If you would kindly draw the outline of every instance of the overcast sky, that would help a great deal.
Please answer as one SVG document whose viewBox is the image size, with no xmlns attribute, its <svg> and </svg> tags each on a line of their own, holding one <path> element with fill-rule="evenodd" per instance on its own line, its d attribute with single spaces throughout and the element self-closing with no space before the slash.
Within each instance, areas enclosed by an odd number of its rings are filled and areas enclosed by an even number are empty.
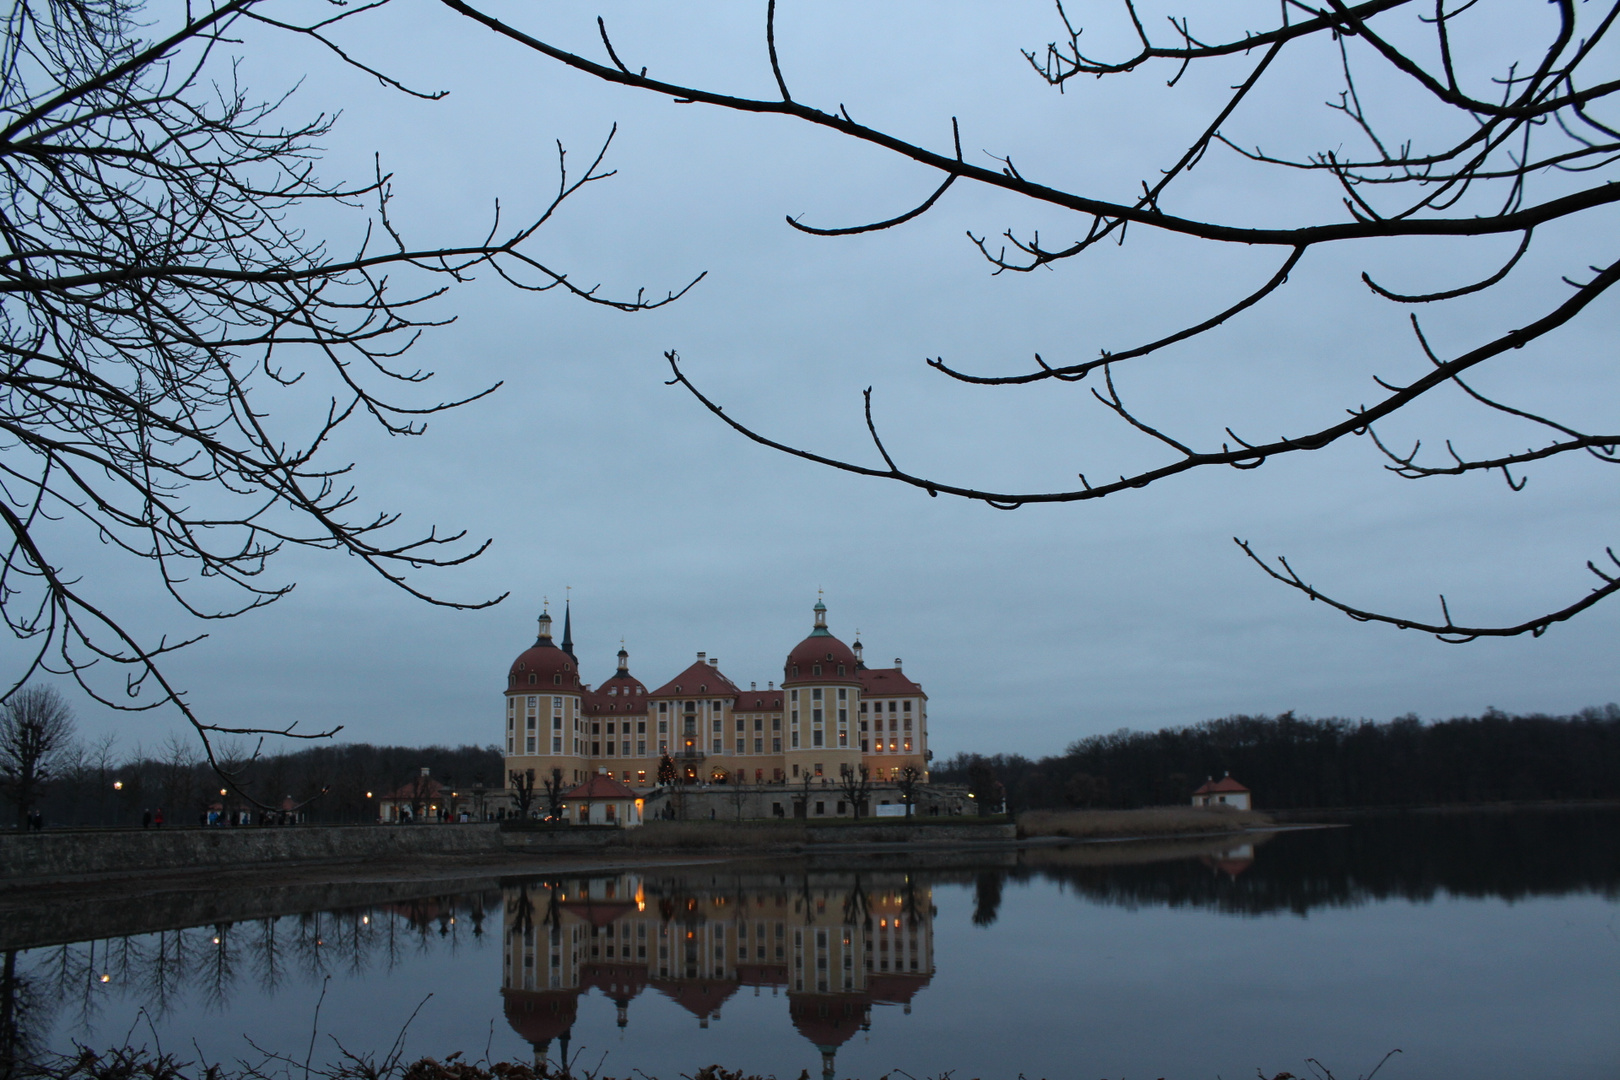
<svg viewBox="0 0 1620 1080">
<path fill-rule="evenodd" d="M 605 680 L 622 637 L 635 675 L 656 686 L 706 650 L 740 684 L 776 679 L 823 589 L 834 634 L 865 641 L 869 661 L 898 657 L 929 693 L 934 751 L 1053 753 L 1083 735 L 1290 709 L 1315 716 L 1439 718 L 1497 708 L 1566 712 L 1620 698 L 1613 655 L 1620 601 L 1540 637 L 1450 645 L 1388 627 L 1357 624 L 1267 580 L 1231 543 L 1242 536 L 1345 601 L 1436 619 L 1442 591 L 1459 621 L 1515 621 L 1571 602 L 1590 586 L 1584 563 L 1614 542 L 1615 474 L 1586 458 L 1538 466 L 1517 495 L 1497 475 L 1409 482 L 1388 474 L 1365 439 L 1247 471 L 1204 472 L 1091 504 L 999 510 L 832 472 L 743 441 L 666 380 L 663 350 L 678 349 L 692 378 L 742 422 L 820 452 L 880 465 L 863 432 L 860 391 L 869 385 L 888 446 L 902 466 L 950 481 L 1043 491 L 1165 460 L 1074 385 L 966 388 L 928 370 L 927 356 L 975 371 L 1010 372 L 1128 347 L 1220 309 L 1273 273 L 1279 252 L 1217 248 L 1133 231 L 1127 243 L 1037 274 L 991 275 L 965 234 L 1079 235 L 1086 223 L 960 183 L 925 217 L 879 235 L 824 240 L 788 229 L 784 214 L 822 225 L 854 224 L 907 210 L 939 182 L 922 168 L 784 120 L 681 105 L 591 81 L 495 37 L 427 0 L 397 0 L 344 39 L 369 62 L 448 98 L 431 104 L 389 91 L 303 43 L 252 36 L 240 47 L 245 81 L 268 96 L 303 78 L 289 111 L 344 110 L 320 170 L 329 178 L 365 176 L 375 152 L 395 175 L 395 220 L 422 246 L 481 237 L 496 198 L 510 221 L 543 205 L 556 182 L 556 140 L 581 167 L 616 123 L 608 162 L 619 174 L 573 198 L 534 243 L 535 255 L 608 293 L 661 292 L 708 273 L 683 301 L 633 316 L 483 280 L 452 292 L 437 309 L 458 321 L 425 337 L 414 356 L 445 398 L 503 380 L 499 393 L 433 422 L 423 439 L 392 439 L 356 424 L 332 450 L 355 460 L 364 505 L 494 542 L 473 566 L 419 579 L 442 596 L 470 600 L 511 593 L 494 609 L 460 613 L 421 605 L 346 558 L 293 552 L 276 569 L 299 587 L 275 608 L 224 624 L 169 665 L 203 716 L 221 723 L 343 725 L 342 738 L 389 743 L 496 742 L 506 667 L 533 639 L 543 596 L 557 615 L 571 585 L 576 645 L 587 681 Z M 1125 200 L 1173 160 L 1252 61 L 1196 70 L 1172 90 L 1166 70 L 1050 90 L 1019 57 L 1062 29 L 1050 2 L 785 3 L 777 36 L 795 97 L 944 150 L 956 115 L 970 156 L 1007 155 L 1032 179 Z M 1119 371 L 1120 389 L 1147 419 L 1203 446 L 1318 427 L 1426 366 L 1400 310 L 1358 284 L 1363 268 L 1408 291 L 1454 287 L 1510 253 L 1515 239 L 1350 246 L 1311 254 L 1280 295 L 1217 332 Z M 625 63 L 720 90 L 769 95 L 761 1 L 660 5 L 598 1 L 499 7 L 532 33 L 599 57 L 594 16 L 604 14 Z M 1478 378 L 1483 387 L 1581 423 L 1613 416 L 1615 309 L 1605 298 L 1576 324 Z M 1459 352 L 1538 310 L 1616 234 L 1612 213 L 1546 231 L 1507 289 L 1424 316 L 1440 351 Z M 1324 182 L 1277 177 L 1212 151 L 1168 207 L 1232 222 L 1342 220 L 1336 193 Z M 1321 104 L 1336 92 L 1332 54 L 1300 54 L 1228 129 L 1243 141 L 1294 154 L 1355 143 L 1355 132 Z M 1452 395 L 1388 426 L 1392 442 L 1519 449 L 1541 437 L 1485 418 Z M 142 575 L 86 543 L 80 567 L 118 609 L 147 629 L 187 629 Z M 85 727 L 151 747 L 174 725 L 171 717 L 112 718 L 85 706 Z M 1368 76 L 1366 97 L 1397 129 L 1435 131 L 1395 84 Z M 1072 8 L 1098 51 L 1128 46 L 1111 6 Z M 308 400 L 269 398 L 289 434 L 309 430 Z M 1476 44 L 1492 64 L 1516 28 L 1488 26 Z M 361 224 L 323 223 L 340 250 Z"/>
</svg>

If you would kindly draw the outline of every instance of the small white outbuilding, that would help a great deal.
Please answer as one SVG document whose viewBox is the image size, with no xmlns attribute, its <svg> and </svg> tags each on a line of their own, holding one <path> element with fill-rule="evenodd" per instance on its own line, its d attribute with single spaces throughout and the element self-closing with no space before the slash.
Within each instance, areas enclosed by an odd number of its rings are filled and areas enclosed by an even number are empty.
<svg viewBox="0 0 1620 1080">
<path fill-rule="evenodd" d="M 1191 805 L 1197 807 L 1223 806 L 1248 811 L 1251 807 L 1251 791 L 1232 778 L 1228 772 L 1218 781 L 1211 778 L 1193 792 Z"/>
<path fill-rule="evenodd" d="M 623 828 L 637 827 L 643 824 L 642 817 L 643 800 L 635 791 L 603 772 L 592 776 L 585 782 L 567 792 L 564 796 L 567 818 L 577 824 L 611 825 Z"/>
</svg>

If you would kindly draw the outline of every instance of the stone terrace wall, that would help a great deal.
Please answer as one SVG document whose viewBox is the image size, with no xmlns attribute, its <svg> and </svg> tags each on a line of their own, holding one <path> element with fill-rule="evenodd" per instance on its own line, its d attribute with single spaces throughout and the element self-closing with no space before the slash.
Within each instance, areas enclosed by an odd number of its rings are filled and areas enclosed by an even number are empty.
<svg viewBox="0 0 1620 1080">
<path fill-rule="evenodd" d="M 310 826 L 282 828 L 168 827 L 145 830 L 67 831 L 0 833 L 0 879 L 51 878 L 88 874 L 188 868 L 237 867 L 296 862 L 404 857 L 420 855 L 498 853 L 504 849 L 496 824 Z"/>
</svg>

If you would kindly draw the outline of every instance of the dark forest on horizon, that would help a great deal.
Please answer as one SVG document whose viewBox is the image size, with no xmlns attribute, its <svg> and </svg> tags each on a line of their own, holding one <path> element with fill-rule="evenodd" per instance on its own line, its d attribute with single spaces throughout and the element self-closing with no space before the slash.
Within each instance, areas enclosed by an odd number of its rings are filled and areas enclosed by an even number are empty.
<svg viewBox="0 0 1620 1080">
<path fill-rule="evenodd" d="M 1032 760 L 1020 755 L 960 753 L 934 767 L 932 781 L 966 783 L 974 763 L 986 764 L 1005 788 L 1009 808 L 1125 808 L 1188 802 L 1194 788 L 1228 773 L 1252 791 L 1256 809 L 1427 806 L 1518 801 L 1620 799 L 1620 706 L 1612 704 L 1567 716 L 1511 715 L 1490 709 L 1482 716 L 1425 722 L 1410 714 L 1387 722 L 1301 717 L 1289 712 L 1276 716 L 1235 716 L 1155 731 L 1122 731 L 1076 740 L 1061 754 Z"/>
<path fill-rule="evenodd" d="M 1620 799 L 1620 706 L 1612 704 L 1568 716 L 1487 714 L 1427 722 L 1410 715 L 1389 721 L 1241 715 L 1155 731 L 1121 731 L 1079 739 L 1060 754 L 1034 759 L 1018 755 L 960 753 L 935 765 L 930 778 L 937 783 L 967 783 L 970 766 L 981 761 L 1005 788 L 1009 808 L 1125 808 L 1186 803 L 1198 785 L 1228 773 L 1252 790 L 1257 809 L 1426 806 L 1519 801 Z M 447 787 L 503 786 L 503 758 L 497 746 L 413 747 L 340 742 L 234 761 L 251 792 L 267 802 L 303 805 L 303 820 L 313 823 L 362 823 L 376 820 L 376 799 L 410 784 L 422 770 Z M 170 824 L 193 824 L 213 806 L 239 801 L 220 794 L 222 784 L 191 743 L 175 737 L 156 752 L 116 758 L 107 742 L 75 749 L 72 764 L 46 790 L 42 808 L 50 825 L 137 825 L 145 810 L 162 807 Z"/>
</svg>

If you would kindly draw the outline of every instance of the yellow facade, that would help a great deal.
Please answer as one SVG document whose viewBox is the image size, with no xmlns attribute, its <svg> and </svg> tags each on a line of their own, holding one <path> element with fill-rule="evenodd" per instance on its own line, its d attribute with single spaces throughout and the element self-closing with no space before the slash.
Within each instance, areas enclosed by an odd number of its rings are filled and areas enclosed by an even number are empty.
<svg viewBox="0 0 1620 1080">
<path fill-rule="evenodd" d="M 826 629 L 824 606 L 818 603 L 812 633 L 790 652 L 781 686 L 771 679 L 762 691 L 754 681 L 745 690 L 721 672 L 717 661 L 698 652 L 695 663 L 653 691 L 629 674 L 627 653 L 620 649 L 618 672 L 595 690 L 581 681 L 572 660 L 571 623 L 560 648 L 551 643 L 549 617 L 543 615 L 540 638 L 512 666 L 506 692 L 506 771 L 533 769 L 538 784 L 557 771 L 568 784 L 602 771 L 631 786 L 656 786 L 660 759 L 668 753 L 686 784 L 797 784 L 807 777 L 831 780 L 865 766 L 873 780 L 895 780 L 909 767 L 928 777 L 927 694 L 904 674 L 897 659 L 893 668 L 867 668 L 859 641 L 851 649 Z"/>
</svg>

